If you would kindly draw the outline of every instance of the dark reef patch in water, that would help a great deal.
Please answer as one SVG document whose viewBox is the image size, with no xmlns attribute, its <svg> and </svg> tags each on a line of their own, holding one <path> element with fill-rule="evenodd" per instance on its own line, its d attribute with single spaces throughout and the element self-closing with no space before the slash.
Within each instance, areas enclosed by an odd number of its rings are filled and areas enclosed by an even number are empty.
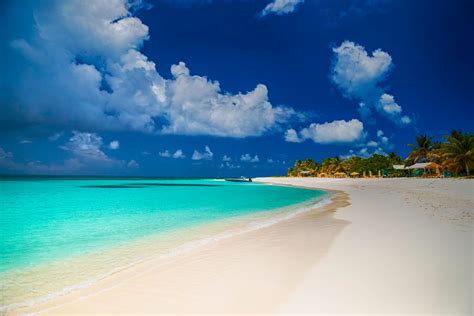
<svg viewBox="0 0 474 316">
<path fill-rule="evenodd" d="M 180 184 L 176 183 L 138 183 L 136 184 L 127 184 L 125 185 L 130 185 L 149 186 L 167 186 L 186 187 L 213 187 L 218 186 L 220 185 L 210 184 L 188 184 L 184 183 Z"/>
<path fill-rule="evenodd" d="M 128 185 L 124 184 L 126 185 L 91 185 L 79 186 L 77 187 L 86 188 L 96 188 L 113 189 L 132 188 L 143 188 L 146 186 L 132 185 Z"/>
<path fill-rule="evenodd" d="M 79 186 L 77 187 L 86 188 L 96 188 L 113 189 L 134 188 L 141 188 L 158 186 L 177 187 L 214 187 L 219 185 L 209 184 L 187 184 L 165 183 L 137 183 L 135 184 L 127 184 L 105 185 L 89 185 Z"/>
</svg>

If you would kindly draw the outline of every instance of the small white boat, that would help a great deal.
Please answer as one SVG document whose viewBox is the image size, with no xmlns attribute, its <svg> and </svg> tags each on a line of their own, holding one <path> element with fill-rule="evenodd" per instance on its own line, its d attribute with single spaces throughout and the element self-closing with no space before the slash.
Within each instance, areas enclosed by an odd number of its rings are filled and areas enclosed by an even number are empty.
<svg viewBox="0 0 474 316">
<path fill-rule="evenodd" d="M 247 178 L 242 176 L 238 178 L 225 178 L 225 181 L 238 182 L 252 182 L 252 179 L 251 178 Z"/>
</svg>

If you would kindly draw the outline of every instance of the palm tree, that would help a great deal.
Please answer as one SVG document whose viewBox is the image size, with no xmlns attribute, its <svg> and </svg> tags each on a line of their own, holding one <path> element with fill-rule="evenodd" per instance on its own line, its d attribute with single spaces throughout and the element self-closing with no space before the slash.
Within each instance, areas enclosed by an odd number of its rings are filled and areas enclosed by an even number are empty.
<svg viewBox="0 0 474 316">
<path fill-rule="evenodd" d="M 298 159 L 295 163 L 293 169 L 294 174 L 295 176 L 299 176 L 301 171 L 302 165 L 302 160 Z"/>
<path fill-rule="evenodd" d="M 321 165 L 321 169 L 322 173 L 330 174 L 331 172 L 331 170 L 332 158 L 324 158 Z"/>
<path fill-rule="evenodd" d="M 334 157 L 332 158 L 327 158 L 323 160 L 322 165 L 322 171 L 326 173 L 331 175 L 337 172 L 342 171 L 343 171 L 342 162 L 342 160 L 338 157 Z"/>
<path fill-rule="evenodd" d="M 303 161 L 298 159 L 295 163 L 295 167 L 298 172 L 300 172 L 303 166 Z"/>
<path fill-rule="evenodd" d="M 447 166 L 449 169 L 454 169 L 458 174 L 463 168 L 469 177 L 472 165 L 474 165 L 474 135 L 460 131 L 452 131 L 450 135 L 445 136 L 447 142 L 442 144 L 439 150 L 442 157 L 447 159 L 443 161 L 443 165 Z"/>
<path fill-rule="evenodd" d="M 343 161 L 339 158 L 341 157 L 334 157 L 332 163 L 333 167 L 333 171 L 334 173 L 339 172 L 345 172 L 342 162 Z"/>
<path fill-rule="evenodd" d="M 415 163 L 419 161 L 426 160 L 430 151 L 432 150 L 433 146 L 433 144 L 432 137 L 428 137 L 427 135 L 421 135 L 416 137 L 416 144 L 408 144 L 409 148 L 410 147 L 414 149 L 409 153 L 408 158 L 409 160 L 413 160 Z"/>
<path fill-rule="evenodd" d="M 297 175 L 294 168 L 292 167 L 291 167 L 288 169 L 287 176 L 292 177 L 296 176 Z"/>
<path fill-rule="evenodd" d="M 388 160 L 393 164 L 401 164 L 402 162 L 402 161 L 401 157 L 394 152 L 390 152 L 387 156 Z"/>
<path fill-rule="evenodd" d="M 319 168 L 319 163 L 315 162 L 313 159 L 309 158 L 302 163 L 302 168 L 307 171 L 311 171 L 311 174 L 316 174 Z"/>
</svg>

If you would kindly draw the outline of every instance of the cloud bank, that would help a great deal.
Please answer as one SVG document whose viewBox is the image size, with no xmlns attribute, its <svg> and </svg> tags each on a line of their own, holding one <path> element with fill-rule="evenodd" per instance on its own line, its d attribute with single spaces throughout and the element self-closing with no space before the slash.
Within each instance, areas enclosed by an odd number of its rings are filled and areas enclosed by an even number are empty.
<svg viewBox="0 0 474 316">
<path fill-rule="evenodd" d="M 110 174 L 118 172 L 125 172 L 129 169 L 134 169 L 139 168 L 139 164 L 134 160 L 127 161 L 114 159 L 105 154 L 103 150 L 104 144 L 102 137 L 94 133 L 73 131 L 71 136 L 67 142 L 59 147 L 59 148 L 69 152 L 71 157 L 66 159 L 61 163 L 46 163 L 36 160 L 23 162 L 16 160 L 13 154 L 0 147 L 0 172 L 16 174 L 89 174 L 91 172 L 102 174 Z"/>
<path fill-rule="evenodd" d="M 208 135 L 237 138 L 261 135 L 277 128 L 295 115 L 295 111 L 290 108 L 272 105 L 269 100 L 267 87 L 261 83 L 248 92 L 231 93 L 223 90 L 218 81 L 213 81 L 204 76 L 192 75 L 183 61 L 171 66 L 172 79 L 165 79 L 157 72 L 155 63 L 141 52 L 144 41 L 149 40 L 149 29 L 141 20 L 133 15 L 141 6 L 139 2 L 131 2 L 123 0 L 99 1 L 92 2 L 73 0 L 69 1 L 31 2 L 34 19 L 29 20 L 27 10 L 21 10 L 20 4 L 9 2 L 11 12 L 25 12 L 14 17 L 7 28 L 5 39 L 7 43 L 5 79 L 6 89 L 0 93 L 0 109 L 4 114 L 0 120 L 6 123 L 19 122 L 30 125 L 35 124 L 53 126 L 59 129 L 66 126 L 81 130 L 129 130 L 152 133 L 191 135 Z"/>
</svg>

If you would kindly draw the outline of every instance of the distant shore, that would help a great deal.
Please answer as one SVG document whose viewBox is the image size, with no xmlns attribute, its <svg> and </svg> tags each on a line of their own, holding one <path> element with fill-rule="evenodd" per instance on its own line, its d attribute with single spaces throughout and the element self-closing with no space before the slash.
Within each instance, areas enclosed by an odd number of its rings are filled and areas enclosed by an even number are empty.
<svg viewBox="0 0 474 316">
<path fill-rule="evenodd" d="M 260 313 L 282 312 L 287 313 L 439 313 L 472 314 L 472 266 L 473 200 L 474 180 L 438 179 L 331 179 L 309 178 L 258 178 L 254 181 L 283 185 L 290 185 L 324 189 L 333 191 L 331 203 L 269 226 L 239 234 L 202 247 L 194 251 L 161 261 L 149 261 L 118 273 L 96 284 L 31 308 L 13 311 L 17 313 L 35 312 L 54 313 Z"/>
</svg>

